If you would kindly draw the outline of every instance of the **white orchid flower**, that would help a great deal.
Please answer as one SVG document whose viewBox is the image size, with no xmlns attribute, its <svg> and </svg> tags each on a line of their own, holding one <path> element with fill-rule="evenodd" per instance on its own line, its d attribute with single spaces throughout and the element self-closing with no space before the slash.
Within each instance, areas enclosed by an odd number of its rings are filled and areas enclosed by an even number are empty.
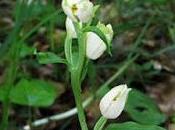
<svg viewBox="0 0 175 130">
<path fill-rule="evenodd" d="M 86 56 L 90 59 L 95 60 L 99 58 L 105 51 L 107 48 L 107 46 L 103 40 L 96 34 L 92 32 L 88 32 L 87 35 L 87 39 L 86 52 Z M 110 44 L 112 40 L 113 36 L 113 30 L 111 25 L 109 23 L 106 27 L 104 24 L 98 23 L 97 28 L 99 28 L 105 36 L 108 42 L 108 44 Z"/>
<path fill-rule="evenodd" d="M 93 17 L 94 13 L 93 3 L 88 0 L 63 0 L 62 3 L 62 7 L 65 13 L 71 20 L 75 22 L 79 21 L 83 23 L 87 23 L 91 21 Z"/>
<path fill-rule="evenodd" d="M 102 98 L 99 106 L 100 108 L 101 113 L 105 118 L 110 119 L 116 119 L 122 112 L 123 111 L 127 100 L 128 94 L 131 90 L 130 88 L 127 88 L 127 85 L 121 85 L 117 86 L 112 89 Z"/>
<path fill-rule="evenodd" d="M 92 32 L 88 32 L 87 34 L 86 49 L 86 56 L 90 59 L 95 60 L 99 58 L 105 51 L 107 48 L 107 47 L 103 40 L 96 34 Z"/>
</svg>

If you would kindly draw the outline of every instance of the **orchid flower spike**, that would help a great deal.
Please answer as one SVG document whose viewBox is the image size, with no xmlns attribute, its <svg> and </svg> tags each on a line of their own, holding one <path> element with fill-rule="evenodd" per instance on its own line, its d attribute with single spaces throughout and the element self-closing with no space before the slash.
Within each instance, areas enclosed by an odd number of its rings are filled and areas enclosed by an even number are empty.
<svg viewBox="0 0 175 130">
<path fill-rule="evenodd" d="M 75 22 L 79 21 L 83 23 L 87 23 L 91 21 L 94 15 L 94 8 L 93 3 L 88 0 L 63 0 L 62 3 L 62 7 L 65 13 L 71 20 Z"/>
<path fill-rule="evenodd" d="M 109 23 L 106 27 L 104 24 L 99 23 L 97 26 L 97 28 L 99 28 L 106 37 L 106 38 L 108 42 L 109 43 L 105 43 L 96 33 L 92 32 L 88 32 L 87 35 L 87 39 L 86 52 L 86 56 L 90 59 L 95 60 L 99 58 L 105 51 L 107 49 L 107 45 L 105 44 L 112 44 L 111 43 L 113 36 L 113 30 L 111 25 Z M 109 46 L 111 45 L 108 45 Z"/>
<path fill-rule="evenodd" d="M 102 99 L 99 106 L 100 108 L 101 113 L 105 118 L 110 119 L 116 119 L 122 112 L 123 111 L 127 100 L 128 94 L 131 90 L 130 88 L 127 88 L 127 85 L 121 85 L 117 86 L 110 90 Z"/>
</svg>

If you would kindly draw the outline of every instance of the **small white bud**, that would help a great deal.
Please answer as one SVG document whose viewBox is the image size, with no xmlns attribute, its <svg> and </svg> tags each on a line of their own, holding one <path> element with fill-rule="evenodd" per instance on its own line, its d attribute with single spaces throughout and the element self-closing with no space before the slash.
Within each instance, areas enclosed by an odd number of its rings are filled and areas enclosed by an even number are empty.
<svg viewBox="0 0 175 130">
<path fill-rule="evenodd" d="M 126 85 L 121 85 L 117 86 L 112 89 L 102 98 L 99 106 L 100 108 L 101 114 L 108 119 L 115 119 L 121 114 L 124 109 L 127 99 L 129 91 L 131 91 L 131 89 L 126 87 L 128 86 Z"/>
<path fill-rule="evenodd" d="M 107 47 L 103 40 L 96 34 L 92 32 L 88 32 L 87 34 L 86 49 L 86 56 L 90 59 L 95 60 L 101 56 L 107 48 Z"/>
<path fill-rule="evenodd" d="M 100 22 L 97 24 L 97 27 L 105 34 L 106 38 L 110 44 L 111 40 L 112 42 L 113 36 L 114 34 L 113 29 L 111 25 L 112 24 L 105 25 Z"/>
<path fill-rule="evenodd" d="M 106 26 L 107 30 L 106 36 L 108 41 L 111 42 L 113 38 L 114 33 L 113 30 L 112 26 L 113 25 L 109 24 Z"/>
</svg>

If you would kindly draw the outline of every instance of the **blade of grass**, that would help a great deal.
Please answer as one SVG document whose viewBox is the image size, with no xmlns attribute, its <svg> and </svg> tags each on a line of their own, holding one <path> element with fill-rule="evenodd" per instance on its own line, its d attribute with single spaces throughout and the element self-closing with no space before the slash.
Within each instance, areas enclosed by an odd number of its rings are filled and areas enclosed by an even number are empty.
<svg viewBox="0 0 175 130">
<path fill-rule="evenodd" d="M 142 45 L 142 41 L 141 43 L 143 37 L 144 37 L 145 34 L 152 21 L 154 17 L 154 15 L 152 15 L 148 20 L 142 30 L 140 34 L 136 40 L 132 48 L 132 51 L 129 53 L 128 58 L 129 59 L 134 55 L 135 51 L 138 47 Z"/>
</svg>

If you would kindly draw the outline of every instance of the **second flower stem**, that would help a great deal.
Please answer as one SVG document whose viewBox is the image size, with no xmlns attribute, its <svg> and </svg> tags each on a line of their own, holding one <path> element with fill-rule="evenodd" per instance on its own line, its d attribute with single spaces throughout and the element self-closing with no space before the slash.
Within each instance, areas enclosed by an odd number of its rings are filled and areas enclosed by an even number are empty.
<svg viewBox="0 0 175 130">
<path fill-rule="evenodd" d="M 94 130 L 102 130 L 107 122 L 107 118 L 106 118 L 102 116 L 100 118 L 95 125 Z"/>
</svg>

